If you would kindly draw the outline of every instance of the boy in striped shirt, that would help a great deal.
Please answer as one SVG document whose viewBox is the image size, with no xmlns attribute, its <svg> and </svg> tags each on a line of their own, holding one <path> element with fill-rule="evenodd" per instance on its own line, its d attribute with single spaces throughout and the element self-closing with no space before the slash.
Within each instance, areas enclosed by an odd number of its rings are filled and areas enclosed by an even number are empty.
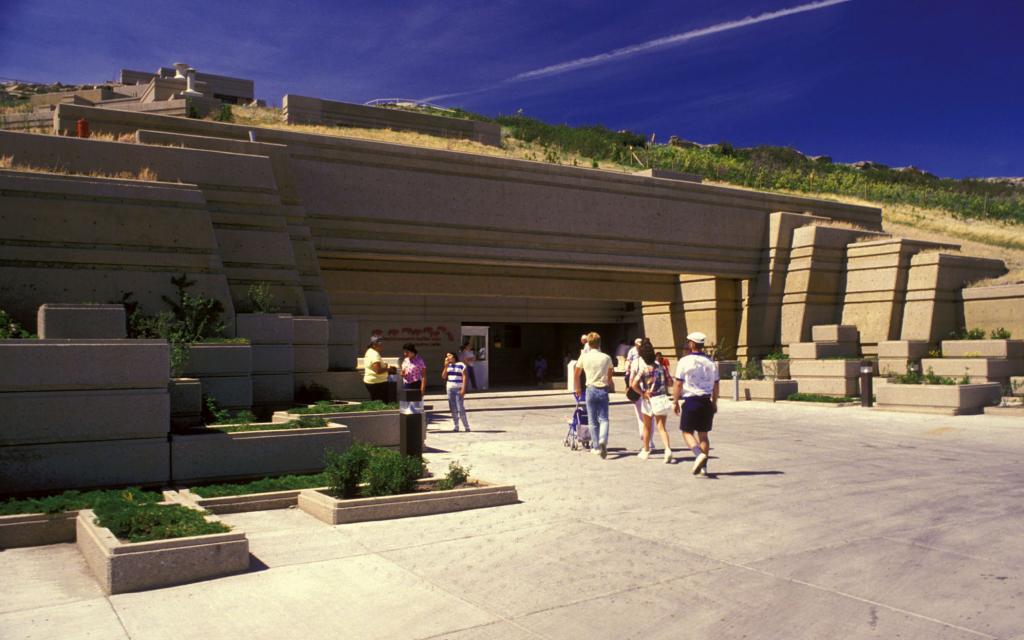
<svg viewBox="0 0 1024 640">
<path fill-rule="evenodd" d="M 454 425 L 453 431 L 458 432 L 460 417 L 466 432 L 471 431 L 466 414 L 464 403 L 464 397 L 466 392 L 467 372 L 465 363 L 459 361 L 455 353 L 450 351 L 445 353 L 445 361 L 440 375 L 446 382 L 446 391 L 450 410 Z"/>
</svg>

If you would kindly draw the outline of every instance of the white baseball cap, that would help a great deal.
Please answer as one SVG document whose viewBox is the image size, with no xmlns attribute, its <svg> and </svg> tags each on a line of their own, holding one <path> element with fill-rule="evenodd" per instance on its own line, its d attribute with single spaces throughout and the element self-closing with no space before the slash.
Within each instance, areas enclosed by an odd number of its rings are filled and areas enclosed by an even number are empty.
<svg viewBox="0 0 1024 640">
<path fill-rule="evenodd" d="M 704 333 L 700 332 L 693 332 L 686 336 L 687 340 L 698 344 L 699 345 L 703 345 L 708 337 Z"/>
</svg>

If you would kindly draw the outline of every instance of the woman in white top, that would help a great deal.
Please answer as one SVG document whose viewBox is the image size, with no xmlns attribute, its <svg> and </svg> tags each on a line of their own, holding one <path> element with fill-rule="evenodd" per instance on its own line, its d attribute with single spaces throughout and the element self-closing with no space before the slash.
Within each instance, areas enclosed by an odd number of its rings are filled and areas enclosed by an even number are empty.
<svg viewBox="0 0 1024 640">
<path fill-rule="evenodd" d="M 643 447 L 638 455 L 639 459 L 645 460 L 650 456 L 651 430 L 652 417 L 656 423 L 664 448 L 664 461 L 667 465 L 672 459 L 672 452 L 666 426 L 666 418 L 672 407 L 672 401 L 667 394 L 669 374 L 657 359 L 652 345 L 648 342 L 640 346 L 639 352 L 642 365 L 634 376 L 632 384 L 633 390 L 641 395 L 640 401 L 643 418 L 643 431 L 642 435 Z"/>
</svg>

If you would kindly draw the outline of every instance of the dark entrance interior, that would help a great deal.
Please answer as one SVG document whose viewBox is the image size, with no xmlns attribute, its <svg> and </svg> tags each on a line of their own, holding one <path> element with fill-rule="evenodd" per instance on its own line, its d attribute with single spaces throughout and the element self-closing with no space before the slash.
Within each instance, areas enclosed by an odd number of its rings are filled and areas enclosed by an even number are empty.
<svg viewBox="0 0 1024 640">
<path fill-rule="evenodd" d="M 489 325 L 490 355 L 489 373 L 491 386 L 528 386 L 535 383 L 534 362 L 538 355 L 545 357 L 548 363 L 547 381 L 566 381 L 565 363 L 579 356 L 580 348 L 580 335 L 590 331 L 596 331 L 602 335 L 602 350 L 613 357 L 620 340 L 632 341 L 638 328 L 635 323 L 619 324 L 527 323 L 497 323 L 481 321 L 463 323 L 467 325 Z"/>
</svg>

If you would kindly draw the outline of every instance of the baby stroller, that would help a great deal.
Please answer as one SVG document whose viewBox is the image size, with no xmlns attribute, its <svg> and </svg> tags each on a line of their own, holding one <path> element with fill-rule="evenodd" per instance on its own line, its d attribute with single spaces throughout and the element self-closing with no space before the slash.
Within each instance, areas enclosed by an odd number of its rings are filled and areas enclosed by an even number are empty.
<svg viewBox="0 0 1024 640">
<path fill-rule="evenodd" d="M 572 415 L 567 421 L 568 429 L 563 442 L 564 446 L 568 447 L 572 450 L 583 449 L 589 449 L 591 446 L 591 439 L 589 427 L 587 410 L 584 397 L 573 393 L 573 397 L 576 403 Z"/>
</svg>

